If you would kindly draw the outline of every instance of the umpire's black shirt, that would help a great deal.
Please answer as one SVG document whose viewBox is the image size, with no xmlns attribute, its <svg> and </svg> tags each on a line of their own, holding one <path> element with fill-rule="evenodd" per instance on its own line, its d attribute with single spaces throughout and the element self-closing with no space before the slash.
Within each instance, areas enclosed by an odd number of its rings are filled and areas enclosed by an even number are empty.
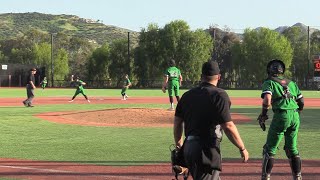
<svg viewBox="0 0 320 180">
<path fill-rule="evenodd" d="M 27 85 L 31 85 L 30 82 L 31 81 L 32 81 L 34 85 L 35 83 L 35 79 L 34 75 L 30 72 L 28 76 L 27 77 Z"/>
<path fill-rule="evenodd" d="M 182 118 L 184 120 L 184 124 L 185 136 L 200 136 L 201 138 L 220 139 L 222 135 L 220 124 L 227 122 L 231 120 L 230 110 L 231 102 L 228 95 L 225 90 L 218 88 L 211 84 L 207 83 L 203 83 L 198 87 L 194 88 L 183 94 L 176 108 L 175 116 Z"/>
</svg>

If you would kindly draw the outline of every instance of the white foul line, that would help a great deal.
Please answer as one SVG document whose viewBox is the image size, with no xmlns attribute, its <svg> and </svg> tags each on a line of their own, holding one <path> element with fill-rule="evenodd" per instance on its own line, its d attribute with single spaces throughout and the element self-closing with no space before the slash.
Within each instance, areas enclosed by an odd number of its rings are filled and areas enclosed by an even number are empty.
<svg viewBox="0 0 320 180">
<path fill-rule="evenodd" d="M 1 167 L 5 168 L 19 169 L 34 170 L 40 171 L 51 172 L 67 173 L 75 173 L 71 171 L 57 170 L 51 169 L 47 169 L 35 168 L 30 167 L 14 166 L 7 166 L 1 165 L 3 166 L 0 166 L 1 169 Z"/>
</svg>

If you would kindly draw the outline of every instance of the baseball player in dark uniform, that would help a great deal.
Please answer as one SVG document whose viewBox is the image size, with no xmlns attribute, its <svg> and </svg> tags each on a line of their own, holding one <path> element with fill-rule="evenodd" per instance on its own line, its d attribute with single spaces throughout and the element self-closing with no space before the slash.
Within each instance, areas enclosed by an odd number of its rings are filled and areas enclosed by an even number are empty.
<svg viewBox="0 0 320 180">
<path fill-rule="evenodd" d="M 224 90 L 217 87 L 217 84 L 220 77 L 220 71 L 217 63 L 213 61 L 210 61 L 203 64 L 201 77 L 202 83 L 197 87 L 190 90 L 183 95 L 178 103 L 175 113 L 174 126 L 174 138 L 177 148 L 182 148 L 187 166 L 193 178 L 197 180 L 216 180 L 220 179 L 219 174 L 221 170 L 221 159 L 220 144 L 224 131 L 229 139 L 239 150 L 244 162 L 248 161 L 249 155 L 235 125 L 231 119 L 230 110 L 231 103 L 228 94 Z M 183 127 L 184 127 L 185 139 L 182 138 Z"/>
<path fill-rule="evenodd" d="M 261 180 L 269 180 L 274 162 L 274 156 L 275 156 L 279 145 L 283 137 L 285 138 L 284 150 L 289 160 L 294 180 L 301 180 L 301 162 L 299 152 L 297 148 L 297 140 L 300 123 L 300 113 L 303 109 L 304 105 L 304 99 L 296 83 L 283 77 L 285 70 L 285 64 L 280 60 L 275 59 L 269 62 L 267 66 L 267 71 L 268 77 L 264 82 L 262 86 L 262 92 L 261 97 L 263 100 L 262 111 L 258 118 L 262 130 L 265 131 L 265 122 L 268 118 L 267 113 L 270 106 L 274 112 L 273 118 L 268 133 L 266 143 L 263 148 L 262 176 Z"/>
<path fill-rule="evenodd" d="M 36 89 L 35 83 L 35 79 L 34 75 L 36 74 L 36 68 L 31 68 L 29 73 L 27 77 L 26 89 L 27 93 L 27 99 L 23 101 L 24 106 L 29 107 L 33 107 L 32 102 L 32 101 L 34 97 L 34 89 Z"/>
</svg>

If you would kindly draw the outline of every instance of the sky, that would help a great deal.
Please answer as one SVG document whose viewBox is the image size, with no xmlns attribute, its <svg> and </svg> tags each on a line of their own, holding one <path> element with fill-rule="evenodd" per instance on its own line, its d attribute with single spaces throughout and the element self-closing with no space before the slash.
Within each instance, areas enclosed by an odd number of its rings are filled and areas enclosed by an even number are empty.
<svg viewBox="0 0 320 180">
<path fill-rule="evenodd" d="M 266 27 L 272 29 L 282 26 L 291 26 L 299 22 L 311 27 L 320 28 L 320 0 L 219 0 L 142 0 L 49 0 L 0 0 L 0 14 L 5 13 L 17 13 L 36 12 L 56 15 L 61 14 L 76 15 L 82 18 L 92 19 L 101 21 L 107 25 L 111 25 L 135 31 L 139 31 L 143 28 L 147 28 L 150 23 L 154 23 L 161 27 L 175 20 L 183 20 L 187 22 L 191 30 L 202 29 L 206 29 L 212 26 L 223 28 L 227 27 L 234 32 L 240 32 L 247 28 Z"/>
</svg>

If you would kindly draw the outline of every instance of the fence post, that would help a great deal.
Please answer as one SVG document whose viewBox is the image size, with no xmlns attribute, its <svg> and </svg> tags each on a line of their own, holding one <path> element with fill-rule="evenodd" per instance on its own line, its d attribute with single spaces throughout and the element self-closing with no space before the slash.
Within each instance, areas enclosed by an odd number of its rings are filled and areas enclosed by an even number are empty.
<svg viewBox="0 0 320 180">
<path fill-rule="evenodd" d="M 9 82 L 9 87 L 11 87 L 11 76 L 10 74 L 8 78 Z"/>
<path fill-rule="evenodd" d="M 19 87 L 22 87 L 21 82 L 21 75 L 19 75 Z"/>
</svg>

